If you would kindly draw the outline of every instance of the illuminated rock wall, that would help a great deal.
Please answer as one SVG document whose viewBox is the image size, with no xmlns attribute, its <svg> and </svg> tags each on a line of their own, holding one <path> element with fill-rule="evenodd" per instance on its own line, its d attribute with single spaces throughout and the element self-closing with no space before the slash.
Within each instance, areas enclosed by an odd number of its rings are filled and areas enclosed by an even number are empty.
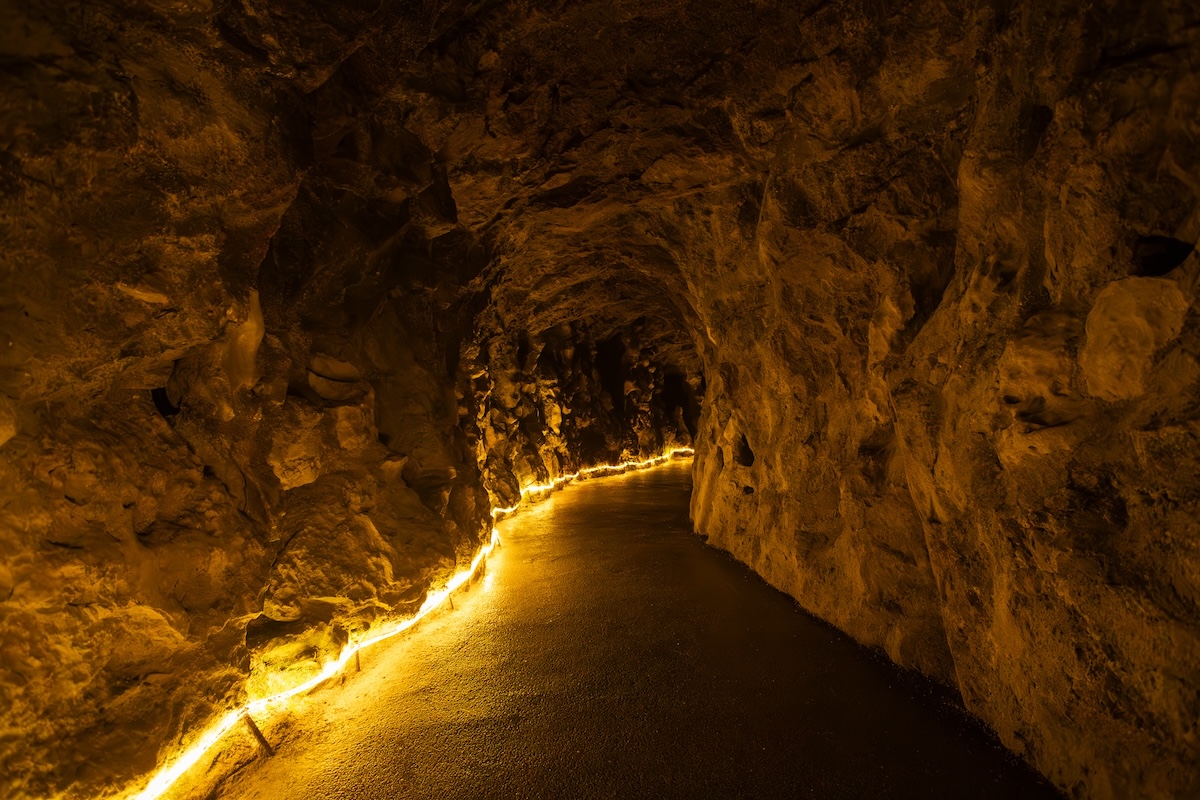
<svg viewBox="0 0 1200 800">
<path fill-rule="evenodd" d="M 242 697 L 244 680 L 285 668 L 305 672 L 345 640 L 347 629 L 419 605 L 428 586 L 471 558 L 490 526 L 489 504 L 454 399 L 456 338 L 441 336 L 432 322 L 447 306 L 437 298 L 480 261 L 473 239 L 453 232 L 453 212 L 428 152 L 401 132 L 378 132 L 371 166 L 355 160 L 354 136 L 328 138 L 312 118 L 339 116 L 315 90 L 360 46 L 355 33 L 321 22 L 317 5 L 288 12 L 292 23 L 313 28 L 304 45 L 278 30 L 294 62 L 260 65 L 248 17 L 234 20 L 213 9 L 121 4 L 65 8 L 37 3 L 0 9 L 6 72 L 1 80 L 0 216 L 5 242 L 0 407 L 0 796 L 94 795 L 150 770 L 179 737 Z M 392 59 L 404 59 L 406 31 L 429 21 L 396 19 L 383 43 Z M 369 21 L 338 12 L 338 23 L 353 27 Z"/>
<path fill-rule="evenodd" d="M 7 251 L 0 326 L 5 344 L 0 407 L 0 709 L 0 794 L 10 797 L 100 793 L 147 771 L 188 731 L 260 687 L 268 674 L 309 674 L 357 628 L 384 614 L 415 610 L 428 588 L 470 559 L 490 529 L 488 486 L 507 499 L 520 481 L 632 453 L 655 453 L 688 437 L 676 418 L 662 420 L 662 370 L 687 370 L 695 361 L 638 347 L 636 325 L 625 332 L 612 375 L 621 377 L 614 402 L 586 350 L 599 347 L 587 333 L 539 336 L 525 373 L 485 332 L 473 343 L 474 311 L 459 302 L 459 293 L 489 261 L 486 242 L 459 223 L 441 159 L 401 122 L 412 110 L 406 98 L 381 101 L 432 21 L 396 15 L 368 48 L 355 38 L 372 17 L 323 22 L 320 7 L 293 8 L 273 32 L 248 15 L 99 6 L 72 13 L 36 4 L 27 14 L 4 8 L 5 51 L 17 67 L 3 79 L 5 144 L 0 202 Z M 477 391 L 471 376 L 480 349 L 496 358 Z M 273 38 L 281 48 L 264 71 L 256 44 Z M 361 117 L 352 107 L 374 97 L 375 113 Z"/>
<path fill-rule="evenodd" d="M 473 555 L 491 521 L 471 445 L 460 427 L 442 342 L 427 321 L 439 306 L 427 276 L 439 266 L 440 232 L 437 180 L 419 154 L 370 171 L 323 148 L 307 124 L 304 95 L 259 71 L 212 15 L 166 19 L 150 8 L 110 7 L 19 17 L 9 5 L 0 24 L 14 71 L 6 73 L 2 205 L 6 254 L 2 303 L 4 443 L 0 455 L 0 658 L 0 795 L 46 796 L 68 787 L 83 796 L 153 769 L 161 749 L 241 696 L 244 679 L 287 667 L 303 672 L 378 614 L 418 607 L 427 587 Z M 330 71 L 352 45 L 325 31 Z"/>
<path fill-rule="evenodd" d="M 706 286 L 721 271 L 721 303 L 701 304 L 704 329 L 713 342 L 693 513 L 698 528 L 808 608 L 895 659 L 957 687 L 966 706 L 1050 778 L 1079 797 L 1179 797 L 1199 792 L 1197 727 L 1200 654 L 1200 545 L 1196 401 L 1200 396 L 1199 263 L 1190 246 L 1200 235 L 1197 61 L 1173 49 L 1187 18 L 1196 25 L 1195 8 L 1053 12 L 1029 3 L 1006 14 L 923 5 L 847 33 L 831 9 L 806 23 L 772 158 L 747 227 L 734 228 L 737 199 L 726 200 L 731 243 L 711 235 L 712 223 L 689 224 L 689 250 L 708 249 L 713 259 L 690 283 Z M 729 307 L 763 309 L 750 320 L 729 313 Z M 750 114 L 732 117 L 735 130 L 755 124 Z"/>
<path fill-rule="evenodd" d="M 97 789 L 149 768 L 179 731 L 238 693 L 244 675 L 336 647 L 346 627 L 410 604 L 477 546 L 491 501 L 574 464 L 657 448 L 696 435 L 695 526 L 814 613 L 960 692 L 966 706 L 1051 779 L 1080 797 L 1185 796 L 1198 793 L 1200 595 L 1197 458 L 1200 91 L 1195 3 L 916 3 L 584 0 L 550 12 L 504 2 L 444 10 L 280 0 L 269 4 L 29 3 L 0 8 L 0 219 L 5 241 L 0 327 L 0 707 L 8 709 L 0 756 L 7 794 Z"/>
<path fill-rule="evenodd" d="M 470 387 L 479 408 L 475 426 L 467 429 L 476 437 L 482 473 L 498 507 L 509 507 L 519 501 L 521 488 L 578 471 L 582 467 L 649 458 L 674 448 L 691 446 L 701 406 L 694 390 L 701 377 L 674 363 L 660 361 L 660 353 L 653 345 L 641 347 L 639 325 L 599 342 L 578 326 L 561 325 L 532 337 L 522 333 L 514 336 L 498 331 L 485 335 L 470 352 L 474 359 Z M 693 366 L 694 356 L 685 361 Z"/>
</svg>

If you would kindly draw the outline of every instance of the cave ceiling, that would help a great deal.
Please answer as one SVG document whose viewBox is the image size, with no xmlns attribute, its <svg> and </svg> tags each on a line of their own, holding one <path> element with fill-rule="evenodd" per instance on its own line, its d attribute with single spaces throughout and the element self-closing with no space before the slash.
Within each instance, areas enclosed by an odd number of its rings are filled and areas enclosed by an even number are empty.
<svg viewBox="0 0 1200 800">
<path fill-rule="evenodd" d="M 770 157 L 770 143 L 786 117 L 788 75 L 781 74 L 754 5 L 660 3 L 529 5 L 483 3 L 447 6 L 436 19 L 431 44 L 408 58 L 394 45 L 401 32 L 378 24 L 382 11 L 363 22 L 337 66 L 300 68 L 295 61 L 319 62 L 326 51 L 305 49 L 305 15 L 278 17 L 272 34 L 230 9 L 220 30 L 244 52 L 239 57 L 301 81 L 314 130 L 314 161 L 305 179 L 314 192 L 343 193 L 349 224 L 381 229 L 395 273 L 427 271 L 426 283 L 454 275 L 467 289 L 458 302 L 471 309 L 487 304 L 496 320 L 537 333 L 563 323 L 587 321 L 601 337 L 639 320 L 673 349 L 671 358 L 695 369 L 696 292 L 679 270 L 678 260 L 717 257 L 687 252 L 680 218 L 703 223 L 709 191 L 744 194 L 746 206 L 738 223 L 753 229 Z M 305 55 L 271 50 L 289 40 Z M 306 84 L 318 74 L 327 76 L 317 87 Z"/>
</svg>

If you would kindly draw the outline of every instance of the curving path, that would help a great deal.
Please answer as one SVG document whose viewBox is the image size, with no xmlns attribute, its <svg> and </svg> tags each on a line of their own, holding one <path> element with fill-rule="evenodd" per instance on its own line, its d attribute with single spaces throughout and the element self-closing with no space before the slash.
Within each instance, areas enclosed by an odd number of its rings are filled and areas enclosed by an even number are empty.
<svg viewBox="0 0 1200 800">
<path fill-rule="evenodd" d="M 277 756 L 256 761 L 226 782 L 218 796 L 226 798 L 637 798 L 1038 798 L 1058 795 L 934 693 L 796 608 L 792 601 L 689 533 L 690 461 L 575 485 L 500 526 L 504 545 L 492 557 L 488 574 L 448 610 L 425 621 L 409 635 L 363 654 L 363 672 L 314 696 L 303 713 L 266 733 L 277 741 Z"/>
</svg>

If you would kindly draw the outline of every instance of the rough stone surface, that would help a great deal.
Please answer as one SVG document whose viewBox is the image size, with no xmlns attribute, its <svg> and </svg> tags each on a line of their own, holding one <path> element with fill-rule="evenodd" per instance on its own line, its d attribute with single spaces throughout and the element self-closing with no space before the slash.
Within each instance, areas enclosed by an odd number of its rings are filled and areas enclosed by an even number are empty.
<svg viewBox="0 0 1200 800">
<path fill-rule="evenodd" d="M 1199 794 L 1200 642 L 1199 403 L 1200 9 L 1184 0 L 1079 4 L 967 0 L 759 2 L 656 0 L 479 3 L 141 2 L 6 4 L 0 11 L 0 222 L 5 244 L 0 319 L 0 685 L 2 773 L 12 796 L 95 792 L 150 768 L 181 733 L 275 669 L 338 647 L 348 627 L 408 608 L 477 546 L 491 502 L 570 467 L 691 439 L 698 449 L 693 514 L 696 528 L 824 619 L 947 685 L 1015 751 L 1077 797 L 1182 797 Z"/>
<path fill-rule="evenodd" d="M 564 324 L 532 337 L 519 332 L 515 339 L 502 328 L 480 337 L 487 346 L 472 349 L 472 393 L 479 403 L 475 427 L 467 429 L 475 436 L 482 473 L 498 507 L 509 507 L 520 501 L 522 487 L 546 484 L 556 477 L 577 472 L 582 467 L 639 460 L 692 444 L 700 411 L 698 362 L 693 353 L 647 339 L 644 325 L 636 325 L 599 343 L 586 332 Z"/>
</svg>

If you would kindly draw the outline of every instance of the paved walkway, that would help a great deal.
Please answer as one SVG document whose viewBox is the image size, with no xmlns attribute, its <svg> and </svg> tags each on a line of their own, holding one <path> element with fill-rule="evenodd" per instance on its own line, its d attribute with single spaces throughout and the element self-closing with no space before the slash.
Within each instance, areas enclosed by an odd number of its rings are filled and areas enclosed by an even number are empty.
<svg viewBox="0 0 1200 800">
<path fill-rule="evenodd" d="M 689 461 L 639 473 L 577 484 L 501 525 L 503 541 L 481 582 L 406 636 L 363 653 L 363 672 L 315 695 L 306 711 L 268 733 L 278 741 L 276 757 L 257 761 L 226 783 L 221 798 L 379 799 L 404 798 L 1031 798 L 1058 796 L 971 723 L 880 659 L 798 610 L 791 600 L 688 532 Z"/>
</svg>

